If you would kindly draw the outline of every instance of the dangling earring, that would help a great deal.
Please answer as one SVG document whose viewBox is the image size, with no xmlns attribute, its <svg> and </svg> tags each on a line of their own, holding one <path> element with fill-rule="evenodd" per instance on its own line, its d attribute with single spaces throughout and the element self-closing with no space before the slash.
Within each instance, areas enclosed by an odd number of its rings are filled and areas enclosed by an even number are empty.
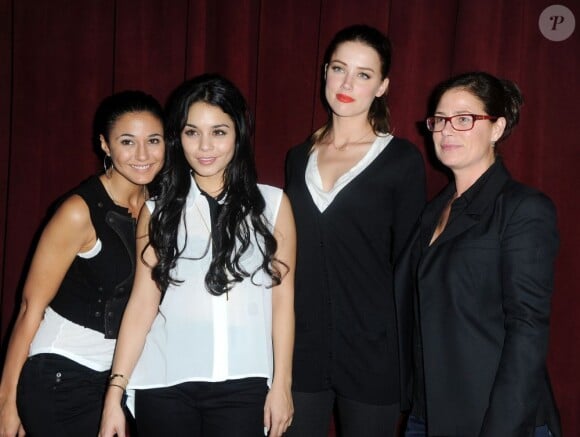
<svg viewBox="0 0 580 437">
<path fill-rule="evenodd" d="M 107 154 L 107 155 L 104 156 L 103 161 L 103 166 L 105 174 L 109 173 L 108 172 L 114 168 L 113 162 L 111 156 Z M 108 160 L 110 163 L 110 165 L 108 165 Z"/>
</svg>

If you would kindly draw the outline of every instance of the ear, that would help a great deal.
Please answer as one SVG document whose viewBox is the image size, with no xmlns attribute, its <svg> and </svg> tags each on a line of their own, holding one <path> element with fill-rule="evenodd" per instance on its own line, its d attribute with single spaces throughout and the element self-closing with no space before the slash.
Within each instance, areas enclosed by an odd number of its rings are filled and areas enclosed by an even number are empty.
<svg viewBox="0 0 580 437">
<path fill-rule="evenodd" d="M 106 141 L 103 135 L 101 134 L 100 133 L 99 138 L 101 149 L 109 156 L 110 154 L 110 150 Z"/>
<path fill-rule="evenodd" d="M 324 79 L 326 82 L 327 77 L 328 63 L 325 63 L 324 68 Z"/>
<path fill-rule="evenodd" d="M 503 117 L 499 117 L 492 126 L 492 135 L 491 139 L 493 143 L 494 143 L 500 139 L 503 134 L 504 131 L 506 126 L 506 119 Z"/>
<path fill-rule="evenodd" d="M 380 97 L 385 94 L 388 90 L 389 83 L 389 79 L 387 76 L 382 82 L 378 89 L 376 95 L 375 93 L 375 97 Z"/>
</svg>

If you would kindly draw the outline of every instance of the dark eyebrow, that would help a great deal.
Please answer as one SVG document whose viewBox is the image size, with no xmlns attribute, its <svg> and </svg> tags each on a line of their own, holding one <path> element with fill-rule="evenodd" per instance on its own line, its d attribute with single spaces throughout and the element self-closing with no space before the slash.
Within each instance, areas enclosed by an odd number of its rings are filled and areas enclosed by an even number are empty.
<svg viewBox="0 0 580 437">
<path fill-rule="evenodd" d="M 118 139 L 122 137 L 126 137 L 135 138 L 135 135 L 128 133 L 122 133 L 115 138 Z M 153 133 L 147 136 L 148 137 L 154 137 L 156 136 L 163 137 L 163 134 L 159 133 Z"/>
<path fill-rule="evenodd" d="M 118 135 L 115 139 L 118 139 L 122 137 L 129 137 L 134 138 L 135 136 L 135 135 L 128 133 L 122 133 Z"/>
<path fill-rule="evenodd" d="M 356 66 L 354 67 L 358 70 L 369 71 L 373 73 L 375 73 L 375 70 L 369 67 L 360 67 Z M 338 63 L 344 66 L 348 65 L 344 62 L 337 59 L 332 59 L 329 63 L 329 65 L 333 63 Z"/>
<path fill-rule="evenodd" d="M 213 128 L 213 129 L 221 127 L 231 128 L 231 126 L 225 123 L 220 123 L 222 124 L 212 125 L 211 128 Z M 198 128 L 195 124 L 189 123 L 186 122 L 185 126 L 188 126 L 192 128 Z"/>
</svg>

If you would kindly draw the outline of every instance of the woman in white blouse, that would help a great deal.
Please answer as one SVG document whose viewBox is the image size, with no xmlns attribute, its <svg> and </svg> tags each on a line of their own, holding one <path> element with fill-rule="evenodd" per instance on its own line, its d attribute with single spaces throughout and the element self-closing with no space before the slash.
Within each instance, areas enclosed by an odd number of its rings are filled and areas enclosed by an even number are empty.
<svg viewBox="0 0 580 437">
<path fill-rule="evenodd" d="M 295 228 L 289 201 L 280 189 L 258 184 L 250 140 L 249 115 L 244 97 L 230 81 L 218 75 L 203 75 L 185 82 L 174 91 L 167 106 L 167 161 L 161 176 L 161 194 L 144 209 L 139 219 L 137 251 L 141 256 L 131 297 L 123 319 L 101 426 L 101 437 L 124 436 L 124 417 L 120 406 L 124 389 L 135 389 L 134 411 L 140 436 L 231 436 L 282 435 L 292 421 L 291 370 L 294 333 L 293 284 L 295 257 Z"/>
</svg>

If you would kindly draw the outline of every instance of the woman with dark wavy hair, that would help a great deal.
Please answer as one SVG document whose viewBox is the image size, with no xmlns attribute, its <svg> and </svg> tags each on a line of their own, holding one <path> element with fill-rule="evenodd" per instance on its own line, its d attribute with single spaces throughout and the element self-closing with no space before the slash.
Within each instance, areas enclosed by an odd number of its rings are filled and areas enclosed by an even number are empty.
<svg viewBox="0 0 580 437">
<path fill-rule="evenodd" d="M 119 404 L 126 388 L 135 389 L 134 411 L 140 436 L 256 436 L 264 433 L 279 437 L 291 423 L 293 411 L 290 388 L 294 330 L 293 285 L 295 246 L 294 222 L 289 202 L 280 189 L 258 184 L 250 137 L 250 117 L 244 97 L 233 84 L 219 75 L 203 75 L 182 83 L 170 97 L 166 110 L 167 160 L 161 173 L 159 195 L 143 209 L 138 226 L 138 251 L 142 254 L 132 294 L 123 320 L 101 427 L 101 436 L 124 435 L 124 418 Z"/>
</svg>

